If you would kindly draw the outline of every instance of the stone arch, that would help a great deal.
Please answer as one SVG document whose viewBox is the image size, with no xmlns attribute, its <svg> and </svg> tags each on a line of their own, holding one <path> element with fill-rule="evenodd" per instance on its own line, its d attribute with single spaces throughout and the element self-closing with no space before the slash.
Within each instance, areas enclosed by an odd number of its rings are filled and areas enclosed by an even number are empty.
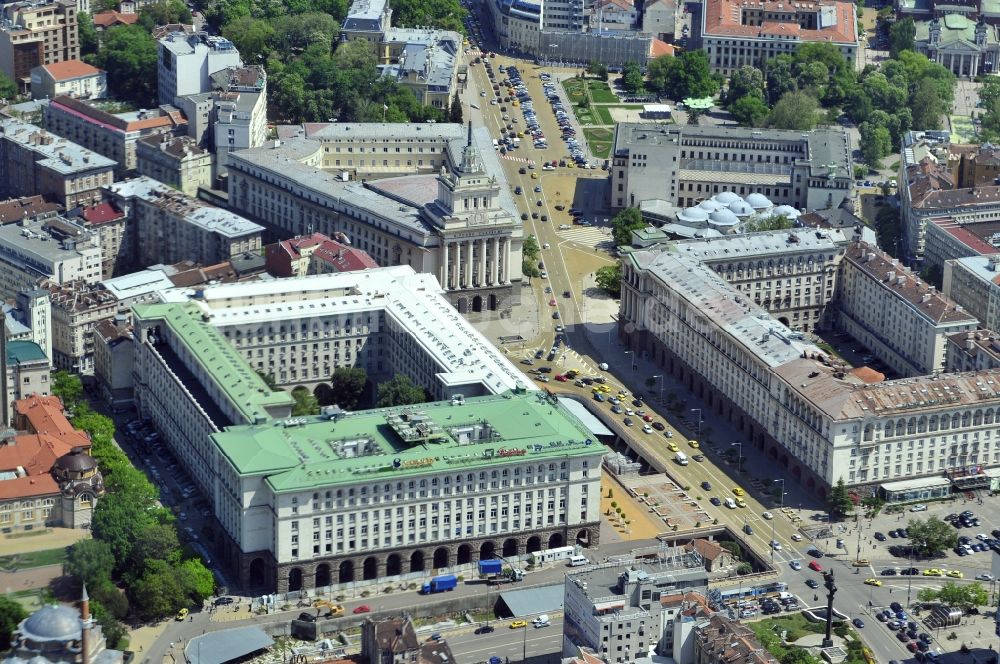
<svg viewBox="0 0 1000 664">
<path fill-rule="evenodd" d="M 585 546 L 589 546 L 590 542 L 590 530 L 585 528 L 578 531 L 576 538 L 576 543 Z"/>
<path fill-rule="evenodd" d="M 469 564 L 472 560 L 472 547 L 468 544 L 463 544 L 458 547 L 456 560 L 458 565 Z"/>
<path fill-rule="evenodd" d="M 331 572 L 330 565 L 326 563 L 322 563 L 316 566 L 314 577 L 314 588 L 319 588 L 326 587 L 331 585 Z"/>
<path fill-rule="evenodd" d="M 393 553 L 388 556 L 386 560 L 386 576 L 397 576 L 401 574 L 402 570 L 402 564 L 400 554 Z"/>
<path fill-rule="evenodd" d="M 369 580 L 376 579 L 378 575 L 378 560 L 374 557 L 369 557 L 364 560 L 362 567 L 363 580 Z"/>
<path fill-rule="evenodd" d="M 789 466 L 789 459 L 787 454 L 783 454 L 781 457 L 780 462 L 781 463 L 783 467 L 787 469 Z"/>
<path fill-rule="evenodd" d="M 303 573 L 301 568 L 296 567 L 289 570 L 288 575 L 288 592 L 294 592 L 301 591 L 303 587 Z"/>
<path fill-rule="evenodd" d="M 469 309 L 468 304 L 468 299 L 465 297 L 460 297 L 457 301 L 457 305 L 456 307 L 460 313 L 468 313 Z"/>
<path fill-rule="evenodd" d="M 498 308 L 498 299 L 495 293 L 491 293 L 488 297 L 488 309 L 491 311 L 496 311 Z"/>
<path fill-rule="evenodd" d="M 341 562 L 338 571 L 338 583 L 350 583 L 355 581 L 355 570 L 353 561 L 348 559 Z"/>
<path fill-rule="evenodd" d="M 425 557 L 422 550 L 417 550 L 411 553 L 409 567 L 411 573 L 424 571 L 425 567 Z"/>
<path fill-rule="evenodd" d="M 268 575 L 266 562 L 260 557 L 253 559 L 249 565 L 248 580 L 248 584 L 250 588 L 260 588 L 268 586 Z"/>
<path fill-rule="evenodd" d="M 438 569 L 449 567 L 450 553 L 448 549 L 444 547 L 438 547 L 433 554 L 433 568 Z"/>
<path fill-rule="evenodd" d="M 496 549 L 495 543 L 491 540 L 487 540 L 482 543 L 480 547 L 480 551 L 479 560 L 488 560 L 495 557 Z"/>
<path fill-rule="evenodd" d="M 526 548 L 526 552 L 531 553 L 536 552 L 541 550 L 541 540 L 539 536 L 532 536 L 528 538 Z"/>
<path fill-rule="evenodd" d="M 476 313 L 482 312 L 483 308 L 483 297 L 480 295 L 475 295 L 472 300 L 472 311 Z"/>
<path fill-rule="evenodd" d="M 509 557 L 518 555 L 518 541 L 513 538 L 509 538 L 504 541 L 502 547 L 502 555 L 505 557 Z"/>
<path fill-rule="evenodd" d="M 558 548 L 564 546 L 564 536 L 560 533 L 556 532 L 551 534 L 548 540 L 548 548 L 551 549 Z"/>
</svg>

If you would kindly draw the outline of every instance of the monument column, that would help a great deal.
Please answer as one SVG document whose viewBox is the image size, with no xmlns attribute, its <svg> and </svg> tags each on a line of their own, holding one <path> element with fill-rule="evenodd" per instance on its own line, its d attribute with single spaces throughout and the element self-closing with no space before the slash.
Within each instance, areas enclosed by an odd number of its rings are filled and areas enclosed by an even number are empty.
<svg viewBox="0 0 1000 664">
<path fill-rule="evenodd" d="M 500 237 L 495 235 L 493 243 L 493 268 L 492 272 L 491 285 L 500 285 Z"/>
<path fill-rule="evenodd" d="M 479 287 L 483 287 L 487 285 L 486 270 L 486 253 L 487 241 L 484 237 L 480 242 L 479 278 Z"/>
<path fill-rule="evenodd" d="M 466 268 L 467 276 L 466 287 L 472 287 L 474 283 L 474 244 L 472 239 L 466 241 L 467 257 L 466 259 L 467 263 Z"/>
<path fill-rule="evenodd" d="M 449 262 L 449 243 L 445 240 L 443 243 L 443 255 L 442 268 L 441 270 L 442 276 L 440 280 L 441 285 L 445 290 L 449 290 L 451 287 L 450 283 Z"/>
<path fill-rule="evenodd" d="M 462 242 L 455 242 L 456 255 L 455 262 L 455 274 L 454 279 L 455 285 L 455 289 L 459 289 L 463 287 L 462 274 Z"/>
</svg>

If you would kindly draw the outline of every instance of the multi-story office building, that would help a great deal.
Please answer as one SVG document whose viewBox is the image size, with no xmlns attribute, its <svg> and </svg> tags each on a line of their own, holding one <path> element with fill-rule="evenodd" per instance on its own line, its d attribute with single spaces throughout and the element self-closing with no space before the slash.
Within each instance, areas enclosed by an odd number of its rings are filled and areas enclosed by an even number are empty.
<svg viewBox="0 0 1000 664">
<path fill-rule="evenodd" d="M 163 291 L 161 303 L 135 306 L 135 397 L 141 414 L 152 418 L 165 440 L 212 502 L 227 539 L 223 560 L 238 569 L 242 585 L 292 590 L 468 564 L 498 554 L 513 555 L 570 541 L 597 542 L 600 445 L 592 445 L 585 430 L 554 401 L 523 385 L 521 373 L 445 301 L 433 277 L 399 267 L 209 287 L 190 300 L 188 290 Z M 287 392 L 272 392 L 259 376 L 269 372 L 281 386 L 314 385 L 326 379 L 337 366 L 363 366 L 374 380 L 400 372 L 425 387 L 438 404 L 290 419 L 292 400 Z M 332 443 L 326 452 L 307 442 L 319 436 Z M 261 465 L 263 445 L 271 449 L 270 461 Z"/>
<path fill-rule="evenodd" d="M 542 16 L 541 25 L 543 30 L 582 32 L 586 23 L 584 0 L 543 0 L 542 5 Z"/>
<path fill-rule="evenodd" d="M 39 127 L 11 118 L 2 118 L 0 122 L 0 199 L 38 194 L 51 201 L 59 203 L 65 209 L 99 202 L 101 197 L 100 189 L 114 182 L 114 161 L 72 142 L 49 133 Z"/>
<path fill-rule="evenodd" d="M 213 180 L 213 156 L 210 151 L 202 147 L 190 136 L 171 136 L 165 134 L 145 137 L 139 140 L 136 145 L 137 171 L 142 175 L 172 187 L 191 197 L 197 197 L 199 187 L 211 187 Z"/>
<path fill-rule="evenodd" d="M 49 279 L 59 284 L 79 280 L 89 283 L 95 283 L 101 279 L 102 250 L 93 234 L 85 229 L 62 218 L 54 218 L 42 221 L 8 225 L 0 227 L 0 293 L 5 298 L 15 298 L 19 292 L 33 290 L 41 279 Z"/>
<path fill-rule="evenodd" d="M 76 373 L 89 375 L 94 373 L 94 330 L 101 321 L 113 319 L 120 309 L 118 299 L 98 283 L 88 283 L 81 281 L 62 283 L 44 281 L 39 285 L 50 292 L 53 354 L 53 364 L 56 368 L 70 370 Z"/>
<path fill-rule="evenodd" d="M 255 65 L 243 67 L 233 67 L 217 72 L 212 76 L 214 91 L 211 95 L 212 104 L 210 125 L 213 133 L 212 146 L 215 152 L 218 176 L 225 174 L 228 163 L 228 155 L 235 151 L 258 147 L 264 144 L 267 137 L 267 98 L 266 75 L 262 66 Z"/>
<path fill-rule="evenodd" d="M 984 327 L 990 330 L 1000 329 L 1000 284 L 997 279 L 1000 275 L 1000 255 L 991 255 L 950 260 L 945 263 L 942 292 L 957 304 L 965 308 Z"/>
<path fill-rule="evenodd" d="M 173 104 L 175 97 L 207 92 L 211 90 L 211 75 L 229 68 L 238 68 L 242 66 L 239 52 L 231 42 L 224 38 L 203 33 L 189 34 L 185 31 L 173 31 L 159 39 L 157 73 L 158 96 L 160 104 Z"/>
<path fill-rule="evenodd" d="M 873 354 L 902 376 L 917 376 L 941 372 L 945 365 L 945 340 L 948 335 L 977 328 L 978 322 L 972 314 L 925 282 L 875 246 L 860 242 L 848 246 L 845 258 L 841 263 L 836 302 L 838 311 L 837 326 L 870 349 Z"/>
<path fill-rule="evenodd" d="M 115 411 L 131 408 L 134 404 L 134 384 L 132 370 L 134 362 L 134 342 L 130 324 L 122 320 L 106 320 L 98 322 L 94 330 L 94 373 L 101 396 L 108 405 Z"/>
<path fill-rule="evenodd" d="M 1000 251 L 1000 215 L 989 215 L 991 220 L 959 222 L 949 217 L 937 217 L 928 219 L 925 228 L 925 239 L 922 271 L 930 271 L 939 274 L 943 273 L 945 264 L 951 260 L 970 257 L 984 258 Z"/>
<path fill-rule="evenodd" d="M 672 654 L 673 612 L 665 611 L 663 604 L 667 597 L 680 593 L 692 592 L 707 593 L 708 576 L 701 557 L 696 554 L 664 549 L 651 558 L 635 558 L 626 564 L 618 560 L 567 573 L 565 579 L 564 604 L 564 654 L 570 655 L 581 647 L 588 648 L 608 663 L 625 664 L 645 656 L 652 650 L 665 655 Z"/>
<path fill-rule="evenodd" d="M 863 494 L 885 481 L 929 477 L 1000 464 L 1000 442 L 994 434 L 1000 411 L 1000 372 L 937 374 L 869 384 L 856 373 L 771 317 L 766 311 L 725 283 L 723 276 L 702 263 L 677 252 L 639 250 L 624 258 L 620 328 L 630 347 L 673 374 L 704 401 L 707 409 L 731 424 L 755 452 L 771 459 L 782 474 L 823 496 L 840 478 Z M 880 293 L 871 296 L 897 315 L 898 324 L 885 332 L 892 338 L 907 332 L 901 328 L 919 321 L 916 309 L 931 302 L 937 308 L 943 299 L 938 295 L 921 304 L 922 294 L 913 299 L 908 290 L 892 301 Z M 858 283 L 868 275 L 839 275 L 833 303 L 839 303 L 844 285 Z M 927 349 L 937 334 L 932 323 L 919 323 L 927 333 L 915 342 Z M 937 317 L 950 326 L 956 312 L 953 304 L 951 314 Z M 929 350 L 917 358 L 926 364 L 934 363 Z M 858 319 L 865 309 L 858 303 L 853 310 Z M 852 250 L 856 261 L 864 247 Z"/>
<path fill-rule="evenodd" d="M 132 266 L 138 268 L 159 263 L 174 263 L 185 260 L 190 260 L 203 264 L 217 263 L 248 252 L 259 252 L 262 247 L 261 238 L 264 229 L 259 225 L 229 211 L 206 204 L 147 177 L 143 176 L 107 187 L 107 195 L 116 208 L 125 211 L 133 229 L 134 244 Z"/>
<path fill-rule="evenodd" d="M 611 170 L 610 205 L 616 208 L 638 206 L 646 200 L 663 200 L 677 207 L 688 207 L 725 190 L 740 195 L 761 194 L 771 201 L 805 210 L 836 208 L 850 196 L 853 184 L 850 140 L 845 130 L 822 129 L 809 132 L 776 130 L 768 131 L 722 126 L 655 125 L 640 123 L 620 123 L 616 126 Z"/>
<path fill-rule="evenodd" d="M 787 5 L 771 0 L 706 0 L 701 11 L 701 42 L 713 70 L 726 76 L 745 65 L 760 67 L 770 59 L 783 54 L 793 54 L 800 45 L 813 42 L 830 43 L 836 46 L 851 66 L 855 65 L 860 48 L 856 9 L 854 3 L 835 0 L 813 0 Z"/>
<path fill-rule="evenodd" d="M 278 145 L 243 151 L 230 155 L 230 208 L 284 235 L 306 235 L 316 231 L 332 237 L 339 232 L 382 265 L 407 265 L 437 277 L 461 313 L 508 311 L 517 290 L 511 285 L 520 281 L 521 224 L 516 216 L 517 210 L 486 128 L 462 132 L 460 125 L 432 124 L 414 125 L 346 124 L 326 126 L 306 137 L 299 136 Z M 430 170 L 439 173 L 388 178 L 360 183 L 323 169 L 386 174 Z"/>
<path fill-rule="evenodd" d="M 1000 369 L 1000 337 L 991 330 L 978 330 L 958 333 L 949 336 L 946 343 L 946 371 L 957 373 L 982 371 Z"/>
<path fill-rule="evenodd" d="M 364 251 L 339 242 L 318 232 L 307 236 L 300 236 L 265 246 L 265 260 L 268 273 L 277 277 L 299 277 L 311 274 L 320 274 L 377 268 L 378 264 Z"/>
<path fill-rule="evenodd" d="M 670 249 L 700 261 L 721 275 L 734 289 L 765 309 L 784 325 L 795 330 L 812 331 L 818 328 L 829 327 L 833 321 L 827 306 L 834 294 L 839 266 L 849 241 L 848 235 L 839 230 L 798 230 L 775 231 L 708 239 L 682 240 L 670 244 Z"/>
<path fill-rule="evenodd" d="M 142 137 L 163 135 L 176 130 L 180 114 L 162 113 L 158 111 L 147 111 L 118 115 L 107 112 L 82 100 L 64 96 L 43 103 L 43 126 L 55 135 L 61 136 L 116 162 L 115 175 L 119 178 L 136 173 L 137 165 L 136 144 Z"/>
<path fill-rule="evenodd" d="M 0 15 L 0 70 L 18 85 L 19 90 L 26 92 L 30 90 L 32 69 L 41 65 L 48 65 L 69 60 L 78 60 L 80 56 L 76 3 L 71 0 L 55 0 L 51 2 L 11 2 L 3 5 Z"/>
<path fill-rule="evenodd" d="M 119 270 L 130 265 L 133 260 L 132 229 L 126 213 L 108 201 L 77 209 L 78 214 L 72 220 L 96 234 L 102 250 L 102 278 L 106 279 L 111 277 Z"/>
<path fill-rule="evenodd" d="M 106 72 L 79 60 L 68 60 L 46 65 L 40 65 L 31 70 L 31 94 L 33 99 L 53 99 L 62 95 L 80 99 L 95 99 L 104 98 L 107 94 Z"/>
</svg>

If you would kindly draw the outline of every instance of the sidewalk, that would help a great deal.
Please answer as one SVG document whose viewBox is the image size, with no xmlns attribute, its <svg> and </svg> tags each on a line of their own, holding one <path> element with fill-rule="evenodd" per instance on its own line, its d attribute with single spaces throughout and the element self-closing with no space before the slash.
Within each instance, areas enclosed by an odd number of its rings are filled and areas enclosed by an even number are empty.
<svg viewBox="0 0 1000 664">
<path fill-rule="evenodd" d="M 7 535 L 1 540 L 0 549 L 4 555 L 11 555 L 67 547 L 82 539 L 90 538 L 90 531 L 85 529 L 59 528 L 49 528 L 37 534 L 25 534 L 19 533 L 16 537 Z"/>
</svg>

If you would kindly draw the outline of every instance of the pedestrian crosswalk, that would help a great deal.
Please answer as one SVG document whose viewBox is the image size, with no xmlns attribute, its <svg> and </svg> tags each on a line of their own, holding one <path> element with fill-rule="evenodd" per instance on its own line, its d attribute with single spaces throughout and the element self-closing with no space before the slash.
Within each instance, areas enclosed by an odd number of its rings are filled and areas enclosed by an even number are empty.
<svg viewBox="0 0 1000 664">
<path fill-rule="evenodd" d="M 503 159 L 514 162 L 527 164 L 530 160 L 527 158 L 522 157 L 518 157 L 507 154 L 503 154 L 498 156 Z"/>
<path fill-rule="evenodd" d="M 573 226 L 568 229 L 558 230 L 556 234 L 561 240 L 565 240 L 593 247 L 597 247 L 612 241 L 610 229 L 602 227 Z"/>
</svg>

